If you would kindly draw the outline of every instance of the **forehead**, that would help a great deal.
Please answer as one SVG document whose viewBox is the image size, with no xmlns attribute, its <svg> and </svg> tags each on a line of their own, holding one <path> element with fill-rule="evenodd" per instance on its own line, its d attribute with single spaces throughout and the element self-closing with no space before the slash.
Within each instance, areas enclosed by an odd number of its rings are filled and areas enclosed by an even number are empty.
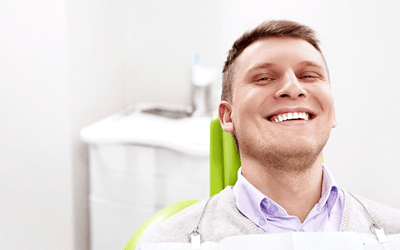
<svg viewBox="0 0 400 250">
<path fill-rule="evenodd" d="M 326 72 L 324 60 L 321 53 L 312 46 L 311 44 L 304 40 L 298 38 L 282 37 L 274 38 L 267 38 L 258 40 L 248 46 L 237 59 L 237 72 L 243 74 L 249 73 L 250 70 L 255 68 L 260 65 L 267 64 L 279 66 L 287 66 L 294 67 L 297 65 L 310 65 L 312 64 L 322 66 Z"/>
</svg>

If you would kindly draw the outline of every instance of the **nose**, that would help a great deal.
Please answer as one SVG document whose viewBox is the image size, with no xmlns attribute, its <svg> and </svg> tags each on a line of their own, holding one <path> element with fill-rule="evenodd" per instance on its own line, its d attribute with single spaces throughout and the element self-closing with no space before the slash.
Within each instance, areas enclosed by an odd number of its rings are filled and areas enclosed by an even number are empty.
<svg viewBox="0 0 400 250">
<path fill-rule="evenodd" d="M 275 94 L 275 98 L 279 99 L 280 98 L 287 98 L 295 100 L 295 99 L 299 98 L 303 98 L 307 97 L 307 93 L 305 89 L 303 87 L 301 83 L 294 73 L 287 73 L 282 79 L 282 81 L 279 88 L 276 92 Z"/>
</svg>

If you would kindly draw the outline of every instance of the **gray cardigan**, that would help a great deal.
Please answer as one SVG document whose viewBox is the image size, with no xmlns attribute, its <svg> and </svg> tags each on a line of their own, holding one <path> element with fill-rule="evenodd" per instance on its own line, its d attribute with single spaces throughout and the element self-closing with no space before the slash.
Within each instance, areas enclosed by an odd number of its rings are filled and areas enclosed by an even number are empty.
<svg viewBox="0 0 400 250">
<path fill-rule="evenodd" d="M 240 213 L 236 207 L 232 190 L 229 186 L 212 198 L 206 206 L 207 200 L 201 201 L 187 208 L 163 222 L 156 225 L 146 233 L 140 241 L 135 249 L 140 250 L 140 245 L 146 243 L 169 242 L 179 242 L 188 243 L 190 234 L 197 226 L 204 210 L 204 214 L 199 225 L 199 231 L 202 242 L 210 241 L 217 242 L 223 239 L 230 236 L 250 234 L 264 234 L 264 232 L 251 221 Z M 371 228 L 372 218 L 367 214 L 369 213 L 378 224 L 384 229 L 386 234 L 391 234 L 400 233 L 400 210 L 358 197 L 358 202 L 354 197 L 344 190 L 345 198 L 345 207 L 340 227 L 340 231 L 352 231 L 362 233 L 372 233 Z M 363 204 L 362 206 L 359 201 Z"/>
</svg>

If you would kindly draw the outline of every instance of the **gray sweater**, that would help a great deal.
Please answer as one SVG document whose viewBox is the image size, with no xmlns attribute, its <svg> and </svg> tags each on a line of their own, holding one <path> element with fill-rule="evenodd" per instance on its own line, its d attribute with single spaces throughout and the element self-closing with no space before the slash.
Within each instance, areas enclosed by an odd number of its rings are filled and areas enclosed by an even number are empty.
<svg viewBox="0 0 400 250">
<path fill-rule="evenodd" d="M 156 225 L 146 233 L 140 241 L 135 249 L 140 250 L 140 245 L 146 243 L 169 242 L 179 242 L 188 243 L 190 234 L 197 226 L 204 210 L 204 214 L 199 225 L 199 231 L 202 242 L 210 241 L 217 242 L 225 238 L 230 236 L 250 234 L 263 234 L 265 233 L 250 220 L 239 212 L 235 204 L 235 199 L 231 188 L 229 186 L 211 199 L 205 208 L 207 200 L 201 201 L 187 208 L 163 222 Z M 368 214 L 368 212 L 379 225 L 384 229 L 386 234 L 391 234 L 400 233 L 400 210 L 393 208 L 359 197 L 357 197 L 363 205 L 350 195 L 348 192 L 344 191 L 345 195 L 345 207 L 340 227 L 340 231 L 350 231 L 362 233 L 372 233 L 371 228 L 372 219 Z"/>
</svg>

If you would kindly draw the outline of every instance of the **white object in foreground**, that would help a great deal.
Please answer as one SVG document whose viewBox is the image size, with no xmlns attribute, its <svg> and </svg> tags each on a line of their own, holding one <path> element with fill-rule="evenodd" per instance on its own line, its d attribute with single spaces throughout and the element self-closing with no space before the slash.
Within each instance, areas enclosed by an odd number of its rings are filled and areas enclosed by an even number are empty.
<svg viewBox="0 0 400 250">
<path fill-rule="evenodd" d="M 240 250 L 244 249 L 248 250 L 253 249 L 284 250 L 318 250 L 322 249 L 329 250 L 338 250 L 342 249 L 363 250 L 400 249 L 400 234 L 386 235 L 388 243 L 380 243 L 374 234 L 365 234 L 353 232 L 314 232 L 310 233 L 300 232 L 293 233 L 254 235 L 242 235 L 229 237 L 222 240 L 218 243 L 214 242 L 206 242 L 201 244 L 201 249 L 206 250 Z M 143 250 L 191 250 L 193 246 L 189 243 L 152 243 L 150 244 L 144 244 L 142 247 Z"/>
</svg>

